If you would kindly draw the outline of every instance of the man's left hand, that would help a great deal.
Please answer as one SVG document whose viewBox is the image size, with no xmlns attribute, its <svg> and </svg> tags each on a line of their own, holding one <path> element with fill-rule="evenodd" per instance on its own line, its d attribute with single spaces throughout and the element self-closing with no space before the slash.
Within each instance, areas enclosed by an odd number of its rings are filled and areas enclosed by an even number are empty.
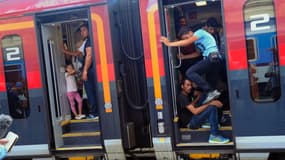
<svg viewBox="0 0 285 160">
<path fill-rule="evenodd" d="M 87 81 L 88 78 L 87 71 L 84 71 L 82 74 L 82 79 L 83 81 Z"/>
</svg>

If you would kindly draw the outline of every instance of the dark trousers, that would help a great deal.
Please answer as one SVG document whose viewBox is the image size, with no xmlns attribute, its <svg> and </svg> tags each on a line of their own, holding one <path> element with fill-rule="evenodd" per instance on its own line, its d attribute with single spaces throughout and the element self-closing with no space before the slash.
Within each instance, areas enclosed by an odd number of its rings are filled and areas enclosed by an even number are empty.
<svg viewBox="0 0 285 160">
<path fill-rule="evenodd" d="M 221 64 L 221 61 L 219 60 L 212 61 L 211 59 L 207 57 L 202 60 L 198 62 L 189 68 L 186 72 L 186 76 L 198 86 L 198 88 L 205 92 L 208 92 L 213 89 L 212 88 L 208 82 L 201 76 L 206 75 L 211 77 L 211 84 L 215 84 L 217 79 L 219 79 L 218 75 L 219 76 L 217 71 Z"/>
<path fill-rule="evenodd" d="M 88 102 L 91 108 L 90 107 L 89 114 L 94 114 L 92 115 L 96 116 L 98 115 L 96 105 L 96 92 L 95 88 L 96 88 L 95 84 L 94 77 L 93 69 L 91 68 L 89 68 L 88 73 L 88 77 L 87 81 L 84 81 L 84 85 L 88 100 Z"/>
<path fill-rule="evenodd" d="M 218 135 L 218 116 L 217 107 L 213 106 L 208 106 L 204 111 L 197 115 L 193 115 L 190 121 L 189 126 L 191 128 L 198 128 L 208 119 L 210 124 L 211 130 L 210 128 L 210 133 L 215 136 Z"/>
</svg>

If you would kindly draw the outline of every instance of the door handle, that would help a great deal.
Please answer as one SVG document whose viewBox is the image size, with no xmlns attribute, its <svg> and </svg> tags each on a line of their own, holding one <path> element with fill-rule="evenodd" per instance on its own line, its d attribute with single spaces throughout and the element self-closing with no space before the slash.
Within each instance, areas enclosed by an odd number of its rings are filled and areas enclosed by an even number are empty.
<svg viewBox="0 0 285 160">
<path fill-rule="evenodd" d="M 41 107 L 42 106 L 38 105 L 38 112 L 41 112 Z"/>
</svg>

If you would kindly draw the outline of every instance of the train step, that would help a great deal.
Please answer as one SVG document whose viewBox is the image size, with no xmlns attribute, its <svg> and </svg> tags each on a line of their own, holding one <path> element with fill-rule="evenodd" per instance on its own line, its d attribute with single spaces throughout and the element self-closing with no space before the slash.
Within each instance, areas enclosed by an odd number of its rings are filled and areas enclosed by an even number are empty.
<svg viewBox="0 0 285 160">
<path fill-rule="evenodd" d="M 235 143 L 231 142 L 224 144 L 215 144 L 204 142 L 198 142 L 196 143 L 179 143 L 175 145 L 178 147 L 208 147 L 215 146 L 213 147 L 222 146 L 233 146 L 234 144 Z"/>
<path fill-rule="evenodd" d="M 59 151 L 72 150 L 102 150 L 103 148 L 103 146 L 101 145 L 83 145 L 85 146 L 81 145 L 64 145 L 55 149 Z"/>
<path fill-rule="evenodd" d="M 74 132 L 70 133 L 66 133 L 62 135 L 64 145 L 96 145 L 101 145 L 101 139 L 100 132 Z"/>
<path fill-rule="evenodd" d="M 201 128 L 197 129 L 181 128 L 180 131 L 180 142 L 183 143 L 207 143 L 208 141 L 209 136 L 210 132 L 210 128 Z M 222 136 L 223 135 L 225 137 L 230 138 L 232 142 L 232 127 L 228 126 L 225 127 L 220 127 L 219 130 Z"/>
<path fill-rule="evenodd" d="M 100 129 L 99 120 L 89 119 L 83 119 L 81 120 L 69 120 L 61 122 L 61 125 L 63 134 L 73 132 L 91 132 L 100 131 Z"/>
</svg>

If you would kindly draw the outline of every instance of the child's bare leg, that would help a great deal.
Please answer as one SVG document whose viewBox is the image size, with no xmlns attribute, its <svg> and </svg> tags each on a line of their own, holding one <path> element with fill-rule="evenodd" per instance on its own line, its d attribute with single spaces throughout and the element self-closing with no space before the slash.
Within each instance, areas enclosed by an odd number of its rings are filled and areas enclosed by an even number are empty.
<svg viewBox="0 0 285 160">
<path fill-rule="evenodd" d="M 73 93 L 67 93 L 68 98 L 69 100 L 72 113 L 76 116 L 78 116 L 75 106 L 75 103 L 73 99 Z"/>
<path fill-rule="evenodd" d="M 82 99 L 79 94 L 78 91 L 75 96 L 75 98 L 78 104 L 78 109 L 79 115 L 82 115 L 82 104 L 83 106 L 82 102 L 83 103 Z"/>
</svg>

